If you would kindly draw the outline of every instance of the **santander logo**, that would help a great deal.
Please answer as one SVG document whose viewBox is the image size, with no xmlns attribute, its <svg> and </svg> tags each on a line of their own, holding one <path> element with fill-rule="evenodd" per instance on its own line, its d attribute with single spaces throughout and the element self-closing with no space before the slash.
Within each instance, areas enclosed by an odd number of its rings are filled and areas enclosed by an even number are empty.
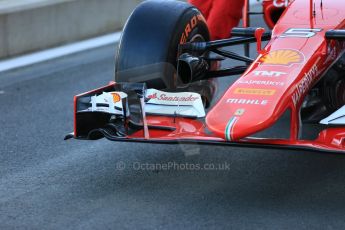
<svg viewBox="0 0 345 230">
<path fill-rule="evenodd" d="M 158 95 L 157 93 L 153 93 L 155 94 L 148 95 L 147 98 L 150 99 L 161 101 L 178 102 L 178 101 L 185 102 L 193 102 L 197 100 L 198 98 L 199 97 L 195 97 L 191 94 L 188 96 L 171 96 L 163 93 Z"/>
</svg>

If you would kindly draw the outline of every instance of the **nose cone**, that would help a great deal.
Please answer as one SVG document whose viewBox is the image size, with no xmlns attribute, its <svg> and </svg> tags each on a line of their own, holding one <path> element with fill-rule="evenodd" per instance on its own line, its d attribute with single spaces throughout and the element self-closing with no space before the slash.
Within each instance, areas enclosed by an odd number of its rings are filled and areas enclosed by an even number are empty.
<svg viewBox="0 0 345 230">
<path fill-rule="evenodd" d="M 270 101 L 265 99 L 257 99 L 243 96 L 241 99 L 241 97 L 223 98 L 208 114 L 206 118 L 206 122 L 209 129 L 213 131 L 216 135 L 223 138 L 228 141 L 236 141 L 259 131 L 265 128 L 267 122 L 271 122 L 273 116 L 272 111 L 270 107 Z"/>
<path fill-rule="evenodd" d="M 273 125 L 291 104 L 291 93 L 294 89 L 294 85 L 304 77 L 304 72 L 300 72 L 306 57 L 297 49 L 267 48 L 268 51 L 258 57 L 256 61 L 249 67 L 246 73 L 242 76 L 226 91 L 224 95 L 206 117 L 206 122 L 209 129 L 213 131 L 216 135 L 230 141 L 236 141 L 261 131 Z M 301 97 L 298 96 L 296 101 Z"/>
</svg>

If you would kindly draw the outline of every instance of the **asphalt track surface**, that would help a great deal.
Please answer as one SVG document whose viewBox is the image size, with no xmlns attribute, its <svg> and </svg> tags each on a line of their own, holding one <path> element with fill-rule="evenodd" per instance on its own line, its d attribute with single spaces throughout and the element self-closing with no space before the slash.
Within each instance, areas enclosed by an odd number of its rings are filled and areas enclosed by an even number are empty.
<svg viewBox="0 0 345 230">
<path fill-rule="evenodd" d="M 72 130 L 72 99 L 73 95 L 101 86 L 113 79 L 115 45 L 100 48 L 29 67 L 0 74 L 0 154 L 0 229 L 343 229 L 345 225 L 345 157 L 337 155 L 316 154 L 312 152 L 189 145 L 163 145 L 116 143 L 105 140 L 93 141 L 63 141 L 64 135 Z M 221 170 L 182 170 L 187 163 L 190 167 L 227 165 Z M 170 165 L 170 169 L 152 170 L 151 164 Z M 143 168 L 138 170 L 140 164 Z"/>
</svg>

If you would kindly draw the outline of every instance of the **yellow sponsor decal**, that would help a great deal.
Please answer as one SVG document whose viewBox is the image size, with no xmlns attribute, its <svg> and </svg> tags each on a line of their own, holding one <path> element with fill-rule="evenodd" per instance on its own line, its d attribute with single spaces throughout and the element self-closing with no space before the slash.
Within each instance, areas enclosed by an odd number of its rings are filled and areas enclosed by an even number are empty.
<svg viewBox="0 0 345 230">
<path fill-rule="evenodd" d="M 283 50 L 278 50 L 272 51 L 264 55 L 259 59 L 259 63 L 267 65 L 278 65 L 289 66 L 295 64 L 299 64 L 304 62 L 304 57 L 302 53 L 296 50 L 286 49 L 281 49 Z"/>
<path fill-rule="evenodd" d="M 244 88 L 236 88 L 234 92 L 235 94 L 250 95 L 256 95 L 271 96 L 275 94 L 276 90 L 272 89 L 260 89 Z"/>
<path fill-rule="evenodd" d="M 111 93 L 111 94 L 113 97 L 113 102 L 116 103 L 122 100 L 121 99 L 121 98 L 119 94 L 115 93 Z"/>
</svg>

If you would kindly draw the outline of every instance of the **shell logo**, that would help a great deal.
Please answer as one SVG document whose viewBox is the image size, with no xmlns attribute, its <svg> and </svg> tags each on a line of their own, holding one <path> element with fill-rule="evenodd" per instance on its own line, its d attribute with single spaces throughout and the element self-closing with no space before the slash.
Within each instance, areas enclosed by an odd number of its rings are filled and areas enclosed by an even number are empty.
<svg viewBox="0 0 345 230">
<path fill-rule="evenodd" d="M 116 103 L 121 101 L 121 98 L 119 94 L 115 93 L 111 93 L 111 94 L 113 97 L 113 102 Z"/>
<path fill-rule="evenodd" d="M 283 50 L 278 50 L 272 51 L 262 56 L 259 60 L 260 64 L 271 65 L 277 65 L 290 66 L 294 64 L 299 64 L 304 62 L 304 55 L 300 52 L 296 50 L 286 49 L 281 49 Z"/>
</svg>

